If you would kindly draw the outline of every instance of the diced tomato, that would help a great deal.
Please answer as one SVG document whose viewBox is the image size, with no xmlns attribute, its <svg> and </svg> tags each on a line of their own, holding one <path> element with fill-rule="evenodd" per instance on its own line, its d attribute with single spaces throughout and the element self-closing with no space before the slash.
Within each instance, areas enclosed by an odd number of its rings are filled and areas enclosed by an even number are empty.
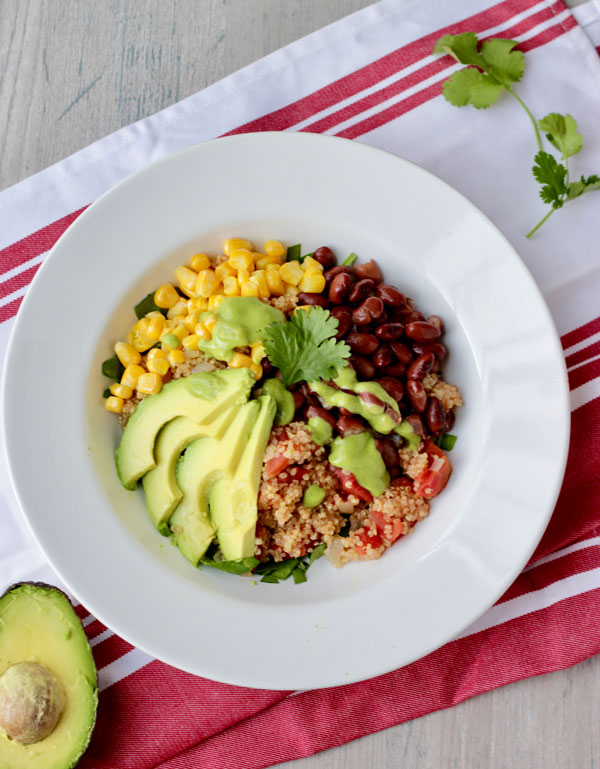
<svg viewBox="0 0 600 769">
<path fill-rule="evenodd" d="M 345 471 L 337 467 L 332 465 L 333 472 L 334 472 L 340 481 L 343 492 L 347 495 L 351 494 L 356 497 L 370 504 L 373 502 L 373 497 L 370 492 L 359 484 L 354 474 L 348 471 Z"/>
<path fill-rule="evenodd" d="M 435 497 L 445 488 L 452 471 L 452 467 L 449 459 L 443 450 L 436 446 L 428 439 L 425 443 L 425 450 L 430 460 L 429 466 L 418 475 L 414 482 L 414 492 L 418 495 L 428 499 Z"/>
<path fill-rule="evenodd" d="M 355 537 L 358 541 L 354 549 L 361 555 L 367 555 L 367 549 L 370 544 L 372 549 L 377 550 L 382 547 L 383 541 L 377 532 L 372 532 L 364 528 L 362 528 L 355 532 Z"/>
<path fill-rule="evenodd" d="M 269 460 L 266 464 L 265 471 L 267 477 L 271 478 L 276 476 L 290 465 L 291 460 L 283 455 L 278 455 Z"/>
<path fill-rule="evenodd" d="M 391 543 L 395 542 L 403 533 L 403 522 L 399 519 L 388 516 L 381 512 L 373 509 L 370 514 L 371 518 L 375 524 L 378 534 Z"/>
<path fill-rule="evenodd" d="M 404 476 L 402 476 L 397 478 L 392 481 L 391 486 L 397 488 L 410 488 L 412 491 L 413 485 L 411 480 Z"/>
</svg>

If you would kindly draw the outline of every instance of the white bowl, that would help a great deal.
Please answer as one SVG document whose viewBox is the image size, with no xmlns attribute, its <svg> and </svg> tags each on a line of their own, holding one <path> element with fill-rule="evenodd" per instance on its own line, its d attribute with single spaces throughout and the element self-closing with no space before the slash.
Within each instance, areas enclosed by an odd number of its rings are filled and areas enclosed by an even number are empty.
<svg viewBox="0 0 600 769">
<path fill-rule="evenodd" d="M 60 239 L 33 282 L 17 318 L 9 351 L 4 386 L 4 429 L 11 474 L 22 509 L 36 537 L 60 577 L 94 615 L 128 641 L 169 664 L 212 679 L 251 687 L 301 689 L 330 686 L 364 679 L 410 663 L 458 635 L 500 596 L 526 563 L 546 526 L 558 493 L 566 459 L 569 425 L 566 378 L 562 354 L 547 307 L 527 270 L 505 238 L 476 207 L 442 181 L 405 160 L 358 143 L 308 134 L 264 133 L 216 140 L 173 155 L 130 177 L 93 204 Z M 466 402 L 453 428 L 459 439 L 450 457 L 455 469 L 445 492 L 431 502 L 431 515 L 377 561 L 351 564 L 337 571 L 323 558 L 310 568 L 307 584 L 265 584 L 208 569 L 196 570 L 153 527 L 145 511 L 142 492 L 125 492 L 114 471 L 113 452 L 120 436 L 115 418 L 103 408 L 100 365 L 134 320 L 132 306 L 196 251 L 218 252 L 223 239 L 231 235 L 303 243 L 306 251 L 327 243 L 342 257 L 355 250 L 362 260 L 377 259 L 387 279 L 414 298 L 418 309 L 443 316 L 450 355 L 443 375 L 460 387 Z"/>
</svg>

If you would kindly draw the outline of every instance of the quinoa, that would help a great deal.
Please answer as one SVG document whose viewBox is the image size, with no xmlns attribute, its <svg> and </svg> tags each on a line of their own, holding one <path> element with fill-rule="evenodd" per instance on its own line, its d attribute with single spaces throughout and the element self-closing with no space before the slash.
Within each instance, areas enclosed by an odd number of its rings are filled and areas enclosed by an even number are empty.
<svg viewBox="0 0 600 769">
<path fill-rule="evenodd" d="M 296 295 L 290 295 L 286 295 L 277 297 L 275 296 L 271 297 L 268 303 L 285 314 L 289 314 L 291 312 L 297 307 L 298 299 Z"/>
<path fill-rule="evenodd" d="M 402 469 L 405 475 L 413 479 L 417 478 L 420 473 L 428 467 L 428 457 L 426 453 L 419 453 L 407 447 L 404 447 L 398 451 Z"/>
<path fill-rule="evenodd" d="M 438 398 L 446 410 L 448 411 L 455 407 L 463 407 L 463 400 L 457 386 L 450 384 L 439 378 L 437 374 L 433 373 L 426 376 L 423 380 L 423 385 L 427 393 L 432 395 Z"/>
</svg>

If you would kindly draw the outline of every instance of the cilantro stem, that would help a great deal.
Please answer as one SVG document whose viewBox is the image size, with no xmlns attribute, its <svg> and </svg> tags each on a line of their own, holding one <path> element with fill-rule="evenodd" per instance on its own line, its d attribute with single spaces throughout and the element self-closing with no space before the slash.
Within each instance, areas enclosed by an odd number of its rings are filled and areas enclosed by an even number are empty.
<svg viewBox="0 0 600 769">
<path fill-rule="evenodd" d="M 557 209 L 551 208 L 549 212 L 542 219 L 526 236 L 529 240 L 535 233 L 549 218 Z"/>
<path fill-rule="evenodd" d="M 524 102 L 510 86 L 505 86 L 506 90 L 517 100 L 526 112 L 530 119 L 534 129 L 537 143 L 539 151 L 543 151 L 542 141 L 537 122 L 532 114 Z"/>
</svg>

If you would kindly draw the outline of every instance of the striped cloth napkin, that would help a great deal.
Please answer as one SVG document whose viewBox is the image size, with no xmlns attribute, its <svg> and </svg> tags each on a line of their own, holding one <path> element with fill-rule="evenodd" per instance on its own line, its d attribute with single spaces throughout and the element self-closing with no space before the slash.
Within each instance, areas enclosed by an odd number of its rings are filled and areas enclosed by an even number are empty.
<svg viewBox="0 0 600 769">
<path fill-rule="evenodd" d="M 299 130 L 344 136 L 390 150 L 434 172 L 472 199 L 507 235 L 530 268 L 551 309 L 563 343 L 571 390 L 572 438 L 565 481 L 552 521 L 530 564 L 496 605 L 458 638 L 418 662 L 373 680 L 338 688 L 297 693 L 241 689 L 201 679 L 166 666 L 127 644 L 78 606 L 99 668 L 101 695 L 96 733 L 81 766 L 97 769 L 176 769 L 202 765 L 206 769 L 251 769 L 310 754 L 458 702 L 479 693 L 525 677 L 570 666 L 600 651 L 600 527 L 600 319 L 597 308 L 600 280 L 597 240 L 600 193 L 589 194 L 558 212 L 530 242 L 523 235 L 545 214 L 530 170 L 535 149 L 530 125 L 514 101 L 505 98 L 490 110 L 455 109 L 441 98 L 441 82 L 456 68 L 450 59 L 431 56 L 433 44 L 443 34 L 465 31 L 517 39 L 526 54 L 526 75 L 517 90 L 538 117 L 554 110 L 575 115 L 584 137 L 584 150 L 571 162 L 575 173 L 600 173 L 600 58 L 600 4 L 595 0 L 570 13 L 559 0 L 506 0 L 499 2 L 426 0 L 404 3 L 386 0 L 304 38 L 162 112 L 111 135 L 0 194 L 0 357 L 6 348 L 12 322 L 28 286 L 51 246 L 89 203 L 127 175 L 166 154 L 224 134 L 266 130 Z M 60 584 L 22 521 L 2 460 L 0 464 L 1 588 L 19 579 L 40 579 Z"/>
</svg>

